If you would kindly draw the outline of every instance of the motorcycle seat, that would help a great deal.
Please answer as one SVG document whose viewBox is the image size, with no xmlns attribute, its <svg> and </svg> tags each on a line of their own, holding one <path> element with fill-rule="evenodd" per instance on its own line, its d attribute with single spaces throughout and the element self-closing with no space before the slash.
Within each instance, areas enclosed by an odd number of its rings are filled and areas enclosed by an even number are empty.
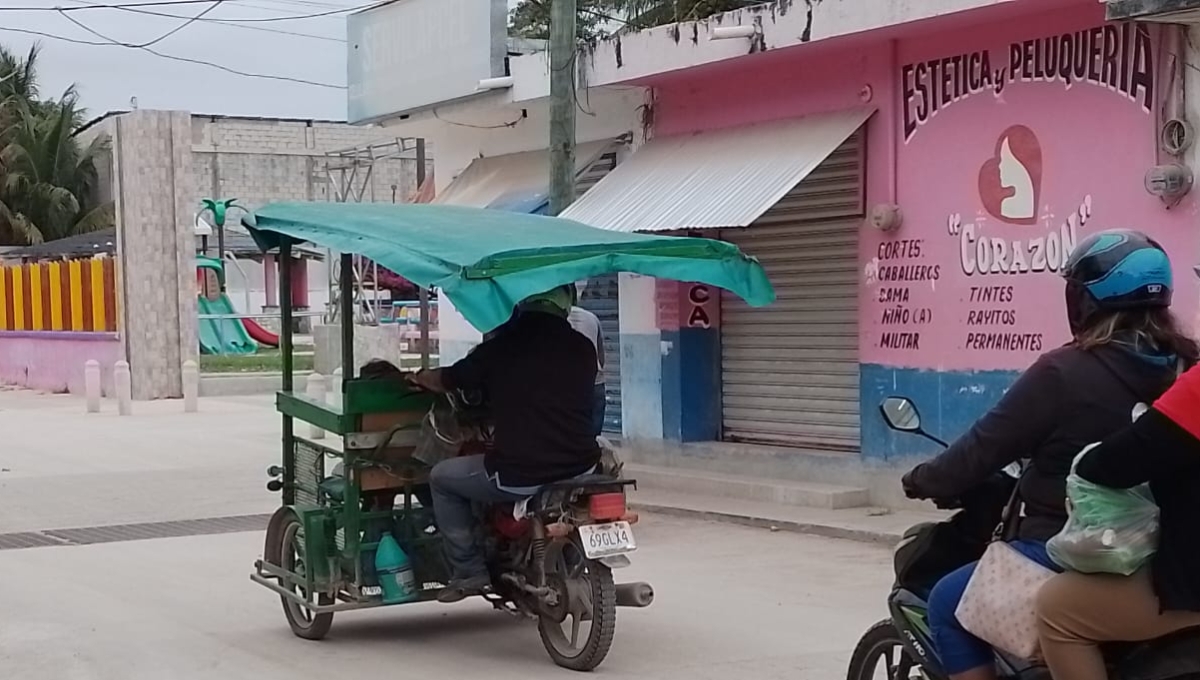
<svg viewBox="0 0 1200 680">
<path fill-rule="evenodd" d="M 1114 643 L 1103 646 L 1106 660 L 1117 670 L 1117 677 L 1134 679 L 1165 678 L 1177 677 L 1200 672 L 1200 628 L 1192 628 L 1150 641 L 1134 643 Z"/>
</svg>

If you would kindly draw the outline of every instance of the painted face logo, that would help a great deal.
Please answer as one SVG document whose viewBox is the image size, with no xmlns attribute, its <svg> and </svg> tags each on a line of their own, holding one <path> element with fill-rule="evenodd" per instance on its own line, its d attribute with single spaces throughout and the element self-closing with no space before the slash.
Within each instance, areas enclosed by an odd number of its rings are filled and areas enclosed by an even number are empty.
<svg viewBox="0 0 1200 680">
<path fill-rule="evenodd" d="M 1043 166 L 1040 142 L 1032 130 L 1024 125 L 1015 125 L 1008 128 L 999 136 L 994 156 L 984 163 L 979 174 L 979 193 L 984 209 L 994 217 L 1009 224 L 1032 225 L 1037 223 L 1037 212 L 1040 198 Z"/>
</svg>

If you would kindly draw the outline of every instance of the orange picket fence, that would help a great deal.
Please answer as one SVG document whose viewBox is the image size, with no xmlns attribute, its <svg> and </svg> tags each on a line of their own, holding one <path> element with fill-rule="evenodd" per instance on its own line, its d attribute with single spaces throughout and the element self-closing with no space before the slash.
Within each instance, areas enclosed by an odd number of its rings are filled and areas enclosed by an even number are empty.
<svg viewBox="0 0 1200 680">
<path fill-rule="evenodd" d="M 114 259 L 105 257 L 82 260 L 44 262 L 20 265 L 0 266 L 0 331 L 50 331 L 115 332 L 117 327 L 116 269 Z"/>
</svg>

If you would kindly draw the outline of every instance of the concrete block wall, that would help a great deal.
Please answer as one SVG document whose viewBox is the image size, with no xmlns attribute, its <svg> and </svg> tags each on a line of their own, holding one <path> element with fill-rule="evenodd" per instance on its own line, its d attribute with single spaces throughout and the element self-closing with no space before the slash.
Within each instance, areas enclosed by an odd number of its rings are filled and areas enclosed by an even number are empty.
<svg viewBox="0 0 1200 680">
<path fill-rule="evenodd" d="M 237 197 L 244 206 L 254 208 L 272 201 L 332 200 L 342 179 L 339 172 L 330 173 L 325 169 L 340 162 L 325 155 L 332 152 L 387 142 L 395 138 L 381 128 L 370 126 L 359 127 L 335 122 L 241 118 L 195 115 L 192 119 L 192 149 L 194 156 L 194 183 L 197 199 L 210 196 Z M 368 180 L 365 168 L 361 168 L 354 184 L 355 188 L 365 185 L 363 201 L 403 202 L 416 191 L 417 179 L 415 151 L 408 151 L 403 158 L 393 158 L 375 162 Z M 432 160 L 427 160 L 427 172 L 432 173 Z"/>
</svg>

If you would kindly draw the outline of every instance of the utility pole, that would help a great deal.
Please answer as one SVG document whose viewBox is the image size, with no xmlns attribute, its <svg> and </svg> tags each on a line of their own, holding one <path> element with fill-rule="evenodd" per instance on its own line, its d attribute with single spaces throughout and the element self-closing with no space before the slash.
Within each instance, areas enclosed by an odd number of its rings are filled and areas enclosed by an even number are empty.
<svg viewBox="0 0 1200 680">
<path fill-rule="evenodd" d="M 575 98 L 577 11 L 577 0 L 550 0 L 550 22 L 549 39 L 550 61 L 550 129 L 549 133 L 551 174 L 550 181 L 550 213 L 557 216 L 575 200 L 575 150 L 576 102 Z"/>
</svg>

